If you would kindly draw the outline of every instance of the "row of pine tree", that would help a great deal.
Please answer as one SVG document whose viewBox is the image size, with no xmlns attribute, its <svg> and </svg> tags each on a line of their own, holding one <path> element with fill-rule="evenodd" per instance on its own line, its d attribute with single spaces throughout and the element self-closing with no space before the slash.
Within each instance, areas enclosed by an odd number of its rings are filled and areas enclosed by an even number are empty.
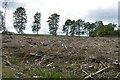
<svg viewBox="0 0 120 80">
<path fill-rule="evenodd" d="M 63 30 L 62 28 L 63 34 L 64 32 L 67 36 L 69 35 L 71 36 L 78 35 L 78 36 L 86 34 L 90 36 L 100 36 L 117 35 L 119 31 L 120 30 L 114 30 L 114 29 L 116 26 L 116 24 L 110 23 L 106 25 L 105 24 L 104 26 L 102 21 L 97 21 L 94 23 L 86 22 L 81 19 L 75 20 L 68 19 L 64 22 L 66 23 L 63 26 Z M 19 34 L 23 34 L 25 29 L 26 29 L 27 17 L 26 11 L 25 8 L 21 7 L 18 7 L 13 13 L 13 25 L 15 29 Z M 59 27 L 59 21 L 60 15 L 59 15 L 56 13 L 52 14 L 51 15 L 48 19 L 47 22 L 48 23 L 49 29 L 50 34 L 55 35 L 57 35 L 57 31 Z M 40 12 L 36 12 L 34 16 L 33 15 L 34 20 L 31 27 L 33 32 L 38 34 L 38 33 L 41 28 L 41 14 Z M 5 24 L 3 24 L 0 29 L 0 30 L 4 30 L 5 32 L 4 28 L 5 29 L 7 28 L 3 25 Z"/>
</svg>

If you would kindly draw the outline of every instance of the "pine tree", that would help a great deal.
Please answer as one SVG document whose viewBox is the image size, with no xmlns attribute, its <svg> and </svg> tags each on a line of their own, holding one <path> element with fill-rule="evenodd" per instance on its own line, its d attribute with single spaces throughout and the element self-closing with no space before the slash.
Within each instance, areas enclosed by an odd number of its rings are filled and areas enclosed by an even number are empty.
<svg viewBox="0 0 120 80">
<path fill-rule="evenodd" d="M 72 21 L 69 19 L 68 18 L 63 26 L 63 30 L 62 30 L 64 34 L 65 32 L 68 37 L 69 30 L 71 25 L 72 25 Z"/>
<path fill-rule="evenodd" d="M 0 30 L 1 32 L 4 28 L 3 19 L 3 14 L 2 13 L 4 12 L 0 11 Z"/>
<path fill-rule="evenodd" d="M 59 15 L 55 13 L 53 14 L 49 17 L 47 22 L 48 22 L 50 34 L 55 35 L 57 35 L 57 31 L 59 26 L 58 23 L 59 23 L 59 19 L 60 15 Z"/>
<path fill-rule="evenodd" d="M 14 27 L 18 33 L 23 34 L 24 33 L 23 30 L 25 30 L 26 25 L 27 21 L 26 18 L 27 20 L 27 15 L 25 9 L 22 7 L 18 7 L 14 13 L 13 14 L 13 19 L 14 17 L 13 22 L 14 20 L 13 25 Z"/>
<path fill-rule="evenodd" d="M 38 35 L 38 32 L 41 27 L 41 22 L 40 24 L 41 20 L 40 17 L 41 19 L 41 13 L 37 12 L 36 13 L 34 16 L 34 21 L 32 26 L 32 30 L 33 32 L 37 32 Z"/>
<path fill-rule="evenodd" d="M 77 21 L 73 20 L 71 25 L 70 28 L 70 35 L 73 36 L 74 36 L 76 27 L 76 22 Z"/>
</svg>

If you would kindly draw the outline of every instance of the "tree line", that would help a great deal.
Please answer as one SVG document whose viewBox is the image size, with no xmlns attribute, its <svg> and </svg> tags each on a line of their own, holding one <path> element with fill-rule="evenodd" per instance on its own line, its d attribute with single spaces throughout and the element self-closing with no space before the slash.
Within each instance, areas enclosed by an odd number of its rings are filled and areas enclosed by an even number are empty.
<svg viewBox="0 0 120 80">
<path fill-rule="evenodd" d="M 114 30 L 116 26 L 116 24 L 112 23 L 106 24 L 108 25 L 103 25 L 103 22 L 101 21 L 97 21 L 94 23 L 86 22 L 81 19 L 75 20 L 67 19 L 64 24 L 63 27 L 62 31 L 67 35 L 65 36 L 80 36 L 84 34 L 86 34 L 90 36 L 108 36 L 112 35 L 114 36 L 119 34 L 119 30 Z M 21 7 L 18 7 L 13 13 L 13 25 L 16 31 L 20 34 L 24 34 L 24 30 L 26 29 L 27 17 L 26 11 L 25 8 Z M 48 23 L 49 29 L 50 34 L 55 35 L 57 35 L 57 31 L 59 27 L 59 21 L 60 15 L 56 14 L 58 13 L 55 13 L 51 14 L 46 22 Z M 34 19 L 33 23 L 32 21 L 32 26 L 31 26 L 33 33 L 37 33 L 38 35 L 38 33 L 41 28 L 41 14 L 40 12 L 36 12 L 33 17 Z M 5 17 L 1 14 L 0 17 L 1 15 L 1 23 L 0 30 L 3 31 L 1 30 L 5 31 L 7 30 L 4 24 L 5 22 L 3 18 Z"/>
</svg>

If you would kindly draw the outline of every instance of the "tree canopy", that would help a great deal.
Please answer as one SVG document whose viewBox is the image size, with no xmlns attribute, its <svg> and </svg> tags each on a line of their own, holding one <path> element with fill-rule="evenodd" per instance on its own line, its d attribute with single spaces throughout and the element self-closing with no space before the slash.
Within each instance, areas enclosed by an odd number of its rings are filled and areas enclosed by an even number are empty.
<svg viewBox="0 0 120 80">
<path fill-rule="evenodd" d="M 32 31 L 35 32 L 37 32 L 38 35 L 38 32 L 41 27 L 41 22 L 40 24 L 41 20 L 40 17 L 41 19 L 41 13 L 37 12 L 36 13 L 34 16 L 34 19 L 32 27 Z"/>
<path fill-rule="evenodd" d="M 68 18 L 63 26 L 63 30 L 62 30 L 64 34 L 65 32 L 67 36 L 68 36 L 70 28 L 71 24 L 72 26 L 72 21 L 69 19 Z"/>
<path fill-rule="evenodd" d="M 61 16 L 56 13 L 53 14 L 49 17 L 47 22 L 48 22 L 50 34 L 55 35 L 57 35 L 57 31 L 59 26 L 58 24 L 59 22 L 59 17 Z"/>
<path fill-rule="evenodd" d="M 93 23 L 87 22 L 83 21 L 85 20 L 79 19 L 75 20 L 67 19 L 66 20 L 62 27 L 64 28 L 62 28 L 63 34 L 64 32 L 67 36 L 71 35 L 69 36 L 76 36 L 87 35 L 91 37 L 94 36 L 92 37 L 101 36 L 110 36 L 110 35 L 114 36 L 118 35 L 118 34 L 120 30 L 115 30 L 115 28 L 117 25 L 113 23 L 110 23 L 105 25 L 104 26 L 103 21 L 97 21 Z M 23 34 L 25 29 L 26 29 L 27 18 L 27 14 L 26 13 L 25 8 L 21 7 L 18 7 L 13 13 L 13 25 L 16 30 L 19 34 Z M 57 31 L 59 27 L 59 21 L 60 15 L 56 14 L 58 13 L 54 13 L 50 15 L 47 21 L 49 28 L 49 30 L 50 34 L 55 35 L 57 35 Z M 33 32 L 38 34 L 39 30 L 41 27 L 41 13 L 37 12 L 33 15 L 34 20 L 31 27 Z M 0 25 L 0 30 L 4 30 L 5 32 L 5 28 L 6 29 L 4 25 L 5 23 L 4 19 L 4 15 L 2 14 L 0 14 L 0 21 L 1 21 L 0 23 L 1 27 Z M 8 7 L 7 6 L 5 3 L 4 8 Z"/>
<path fill-rule="evenodd" d="M 13 14 L 13 19 L 14 17 L 13 22 L 14 20 L 13 25 L 14 27 L 18 33 L 23 34 L 24 33 L 23 30 L 25 30 L 26 25 L 27 21 L 26 18 L 27 20 L 27 15 L 25 9 L 22 7 L 18 7 L 14 13 Z"/>
</svg>

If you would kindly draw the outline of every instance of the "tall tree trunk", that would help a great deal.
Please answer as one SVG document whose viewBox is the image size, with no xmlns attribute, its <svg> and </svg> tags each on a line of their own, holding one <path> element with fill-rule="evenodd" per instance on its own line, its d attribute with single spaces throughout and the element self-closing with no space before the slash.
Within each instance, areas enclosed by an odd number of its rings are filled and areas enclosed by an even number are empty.
<svg viewBox="0 0 120 80">
<path fill-rule="evenodd" d="M 38 36 L 38 32 L 37 30 L 37 34 Z"/>
<path fill-rule="evenodd" d="M 6 31 L 6 13 L 7 3 L 9 2 L 5 2 L 1 3 L 3 4 L 4 15 L 4 17 L 3 21 L 4 19 L 3 25 L 3 27 L 4 25 L 3 30 Z"/>
<path fill-rule="evenodd" d="M 66 36 L 68 36 L 68 30 L 67 28 Z"/>
</svg>

